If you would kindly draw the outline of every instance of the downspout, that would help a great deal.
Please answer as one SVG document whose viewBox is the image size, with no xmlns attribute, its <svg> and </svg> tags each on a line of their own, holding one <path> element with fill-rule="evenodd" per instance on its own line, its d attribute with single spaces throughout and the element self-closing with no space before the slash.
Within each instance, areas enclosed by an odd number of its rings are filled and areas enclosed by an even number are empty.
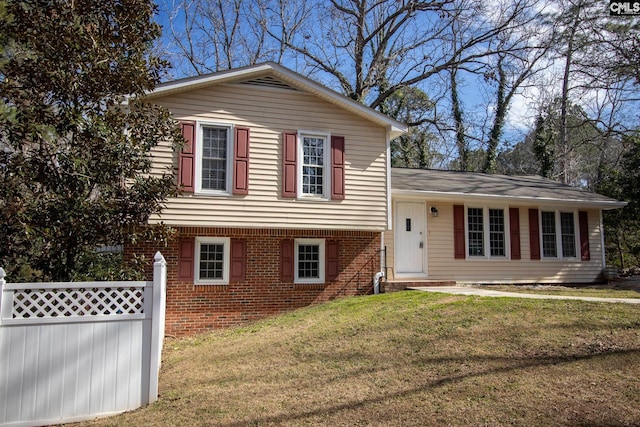
<svg viewBox="0 0 640 427">
<path fill-rule="evenodd" d="M 604 223 L 603 218 L 603 209 L 599 209 L 599 221 L 601 245 L 602 269 L 606 269 L 607 265 L 606 260 L 605 237 Z"/>
<path fill-rule="evenodd" d="M 381 272 L 377 272 L 374 277 L 374 294 L 379 294 L 380 292 L 380 282 L 381 280 L 384 276 L 384 272 L 380 271 Z"/>
<path fill-rule="evenodd" d="M 392 190 L 391 183 L 391 174 L 392 170 L 391 163 L 391 128 L 389 126 L 386 132 L 386 145 L 385 149 L 386 171 L 386 191 L 387 225 L 387 230 L 392 230 L 392 199 L 391 194 Z M 374 277 L 374 294 L 380 294 L 380 281 L 385 275 L 385 271 L 378 271 Z M 386 248 L 384 240 L 384 231 L 381 234 L 381 267 L 386 270 Z M 383 262 L 382 253 L 384 250 L 384 265 Z"/>
</svg>

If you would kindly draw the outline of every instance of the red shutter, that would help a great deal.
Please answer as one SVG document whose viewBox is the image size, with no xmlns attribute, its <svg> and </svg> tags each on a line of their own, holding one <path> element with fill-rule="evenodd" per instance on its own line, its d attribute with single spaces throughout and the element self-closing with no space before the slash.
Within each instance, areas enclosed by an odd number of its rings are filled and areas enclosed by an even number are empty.
<svg viewBox="0 0 640 427">
<path fill-rule="evenodd" d="M 454 205 L 454 249 L 455 259 L 466 259 L 465 235 L 464 212 L 464 205 Z"/>
<path fill-rule="evenodd" d="M 338 276 L 339 272 L 339 241 L 326 241 L 326 255 L 325 253 L 326 261 L 325 259 L 326 266 L 325 273 L 326 271 L 326 281 L 328 282 L 336 280 Z"/>
<path fill-rule="evenodd" d="M 520 260 L 521 258 L 520 231 L 519 208 L 509 208 L 510 237 L 511 253 L 511 260 Z"/>
<path fill-rule="evenodd" d="M 539 220 L 538 209 L 529 209 L 529 227 L 530 249 L 530 256 L 531 260 L 541 260 L 540 247 Z"/>
<path fill-rule="evenodd" d="M 345 197 L 345 161 L 344 157 L 345 143 L 345 138 L 341 136 L 332 136 L 331 139 L 331 200 L 343 200 Z"/>
<path fill-rule="evenodd" d="M 294 264 L 295 260 L 294 253 L 294 240 L 282 240 L 281 243 L 280 274 L 282 282 L 294 282 Z"/>
<path fill-rule="evenodd" d="M 586 261 L 590 261 L 589 233 L 588 218 L 588 213 L 585 211 L 579 211 L 579 224 L 580 240 L 581 256 L 581 260 Z"/>
<path fill-rule="evenodd" d="M 179 154 L 178 165 L 178 184 L 182 191 L 190 193 L 194 192 L 195 172 L 195 122 L 180 122 L 182 133 L 185 143 Z"/>
<path fill-rule="evenodd" d="M 246 262 L 246 240 L 233 238 L 230 241 L 230 273 L 229 282 L 245 282 Z"/>
<path fill-rule="evenodd" d="M 233 171 L 234 177 L 232 194 L 243 195 L 248 194 L 249 186 L 249 148 L 250 132 L 249 128 L 236 127 L 234 130 L 234 166 Z"/>
<path fill-rule="evenodd" d="M 295 198 L 297 194 L 297 134 L 285 132 L 283 135 L 283 188 L 282 196 L 286 198 Z"/>
<path fill-rule="evenodd" d="M 179 240 L 178 257 L 178 279 L 184 281 L 194 281 L 195 259 L 194 255 L 195 253 L 195 239 L 191 238 L 187 238 Z"/>
</svg>

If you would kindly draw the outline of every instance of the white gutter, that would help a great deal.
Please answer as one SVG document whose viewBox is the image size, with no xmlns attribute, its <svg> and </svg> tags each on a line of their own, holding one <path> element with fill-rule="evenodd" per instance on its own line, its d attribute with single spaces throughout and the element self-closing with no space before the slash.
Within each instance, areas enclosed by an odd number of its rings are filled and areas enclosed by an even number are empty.
<svg viewBox="0 0 640 427">
<path fill-rule="evenodd" d="M 551 204 L 578 205 L 589 208 L 610 209 L 614 209 L 621 208 L 627 205 L 627 202 L 617 201 L 613 200 L 609 201 L 601 201 L 574 199 L 573 200 L 561 198 L 535 197 L 512 196 L 506 195 L 484 194 L 473 194 L 461 192 L 450 192 L 403 190 L 392 190 L 394 196 L 422 198 L 427 198 L 433 200 L 451 201 L 464 199 L 492 201 L 504 200 L 524 204 Z"/>
</svg>

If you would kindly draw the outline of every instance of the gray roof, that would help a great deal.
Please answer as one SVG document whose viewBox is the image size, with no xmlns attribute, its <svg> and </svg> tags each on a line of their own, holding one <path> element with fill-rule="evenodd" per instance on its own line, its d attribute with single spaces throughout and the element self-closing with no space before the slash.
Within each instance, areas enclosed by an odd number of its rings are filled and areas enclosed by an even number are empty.
<svg viewBox="0 0 640 427">
<path fill-rule="evenodd" d="M 587 207 L 599 207 L 605 209 L 624 207 L 626 203 L 598 194 L 564 184 L 537 175 L 517 176 L 438 170 L 408 169 L 393 168 L 391 175 L 391 186 L 393 195 L 421 196 L 451 199 L 491 199 L 515 202 L 558 203 L 577 204 Z"/>
</svg>

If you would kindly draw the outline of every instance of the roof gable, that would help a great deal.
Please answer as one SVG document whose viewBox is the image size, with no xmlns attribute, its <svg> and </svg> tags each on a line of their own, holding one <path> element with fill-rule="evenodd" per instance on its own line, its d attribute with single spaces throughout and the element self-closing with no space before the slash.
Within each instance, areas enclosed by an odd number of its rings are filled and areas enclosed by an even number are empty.
<svg viewBox="0 0 640 427">
<path fill-rule="evenodd" d="M 353 113 L 387 129 L 391 139 L 398 137 L 407 131 L 407 126 L 402 123 L 330 89 L 281 65 L 271 62 L 260 64 L 194 77 L 176 80 L 158 85 L 154 90 L 145 95 L 146 100 L 221 84 L 241 84 L 304 92 L 318 97 L 330 103 Z"/>
<path fill-rule="evenodd" d="M 623 207 L 626 203 L 601 195 L 535 175 L 517 176 L 454 171 L 410 169 L 392 168 L 392 191 L 394 195 L 436 196 L 441 198 L 454 199 L 468 198 L 475 199 L 487 199 L 511 201 L 578 204 L 587 207 L 597 207 L 608 209 Z"/>
</svg>

